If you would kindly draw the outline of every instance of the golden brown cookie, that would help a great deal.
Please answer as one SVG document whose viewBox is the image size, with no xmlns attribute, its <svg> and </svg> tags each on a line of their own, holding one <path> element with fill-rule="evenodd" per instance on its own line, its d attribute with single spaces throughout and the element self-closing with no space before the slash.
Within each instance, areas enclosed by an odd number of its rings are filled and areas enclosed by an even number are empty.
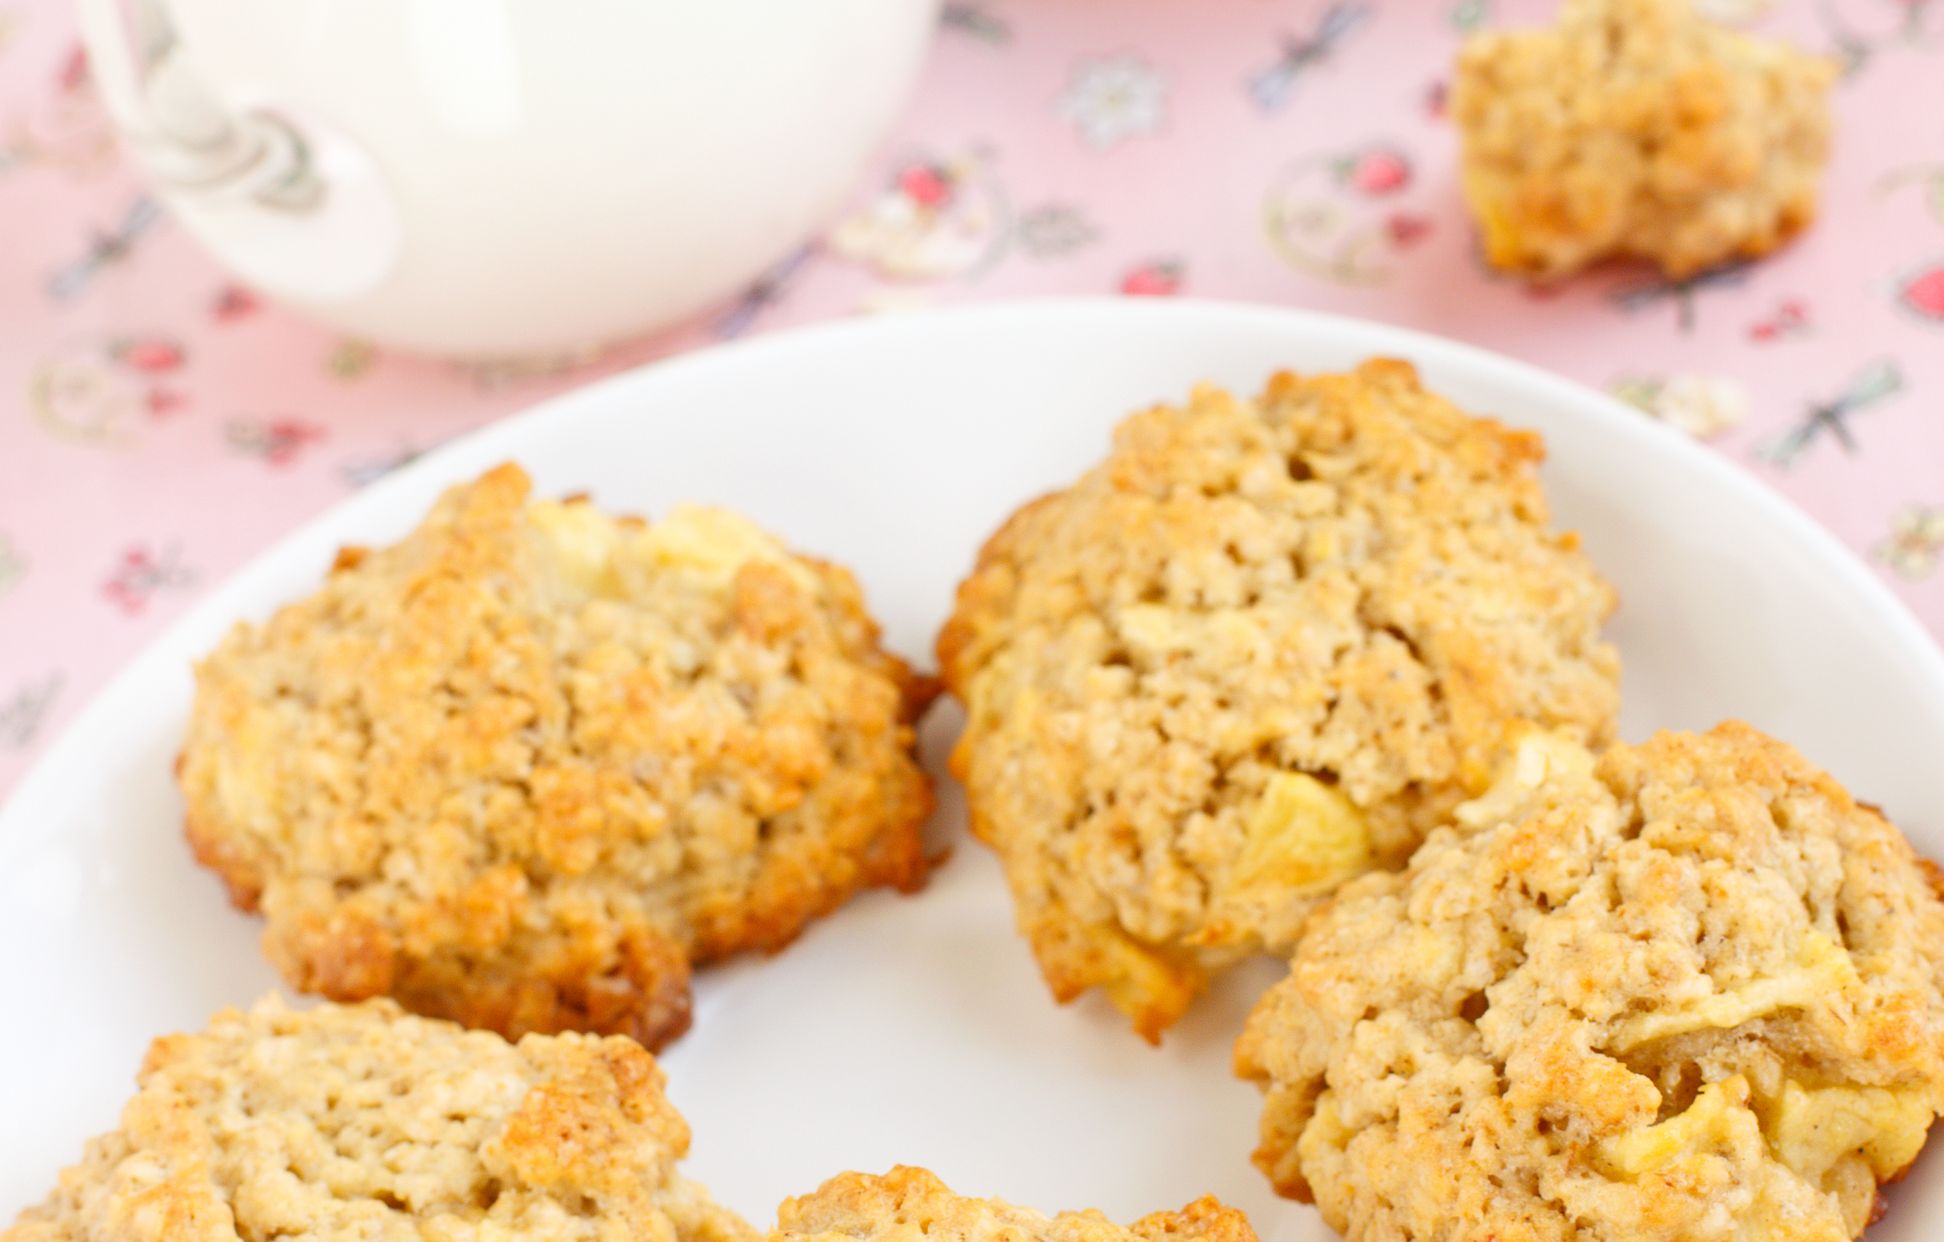
<svg viewBox="0 0 1944 1242">
<path fill-rule="evenodd" d="M 272 997 L 248 1013 L 225 1011 L 201 1034 L 167 1036 L 153 1042 L 119 1129 L 95 1139 L 45 1202 L 24 1212 L 0 1242 L 253 1242 L 284 1237 L 349 1242 L 754 1242 L 756 1233 L 675 1170 L 690 1141 L 686 1125 L 662 1094 L 663 1075 L 651 1056 L 625 1037 L 530 1036 L 515 1046 L 494 1034 L 407 1015 L 388 1000 L 292 1012 Z"/>
<path fill-rule="evenodd" d="M 1124 1228 L 1095 1210 L 1062 1212 L 1052 1217 L 998 1200 L 965 1198 L 955 1194 L 927 1169 L 899 1166 L 881 1176 L 847 1173 L 831 1179 L 813 1194 L 785 1201 L 768 1242 L 1141 1242 L 1257 1242 L 1245 1215 L 1207 1196 L 1177 1211 L 1156 1212 Z"/>
<path fill-rule="evenodd" d="M 1767 254 L 1810 223 L 1829 146 L 1832 63 L 1779 42 L 1741 34 L 1701 19 L 1688 0 L 1567 0 L 1556 28 L 1478 34 L 1467 42 L 1458 60 L 1450 107 L 1461 134 L 1464 193 L 1482 229 L 1485 254 L 1495 267 L 1539 277 L 1557 277 L 1609 257 L 1649 259 L 1676 280 L 1725 262 Z"/>
<path fill-rule="evenodd" d="M 1257 1161 L 1282 1193 L 1315 1201 L 1330 1225 L 1364 1242 L 1423 1242 L 1453 1238 L 1448 1222 L 1467 1221 L 1471 1236 L 1522 1242 L 1837 1242 L 1857 1236 L 1871 1218 L 1879 1184 L 1902 1174 L 1944 1104 L 1944 918 L 1933 870 L 1890 824 L 1787 746 L 1732 722 L 1701 735 L 1669 733 L 1595 757 L 1551 738 L 1533 737 L 1497 787 L 1427 841 L 1404 872 L 1370 875 L 1344 887 L 1310 923 L 1285 980 L 1262 999 L 1237 1047 L 1237 1068 L 1267 1088 Z"/>
<path fill-rule="evenodd" d="M 266 915 L 265 950 L 295 988 L 343 1001 L 390 994 L 411 1009 L 508 1034 L 575 1029 L 627 1034 L 655 1048 L 688 1026 L 690 966 L 746 949 L 775 950 L 862 886 L 917 887 L 925 872 L 919 833 L 931 796 L 910 749 L 923 686 L 882 648 L 855 581 L 844 569 L 795 555 L 745 520 L 720 509 L 679 508 L 655 523 L 609 518 L 584 501 L 532 501 L 527 476 L 510 464 L 447 493 L 416 532 L 386 550 L 346 549 L 323 588 L 259 625 L 240 624 L 197 670 L 197 695 L 179 771 L 196 856 L 223 876 L 237 905 Z"/>
<path fill-rule="evenodd" d="M 1552 532 L 1537 472 L 1540 437 L 1470 416 L 1422 387 L 1408 364 L 1374 360 L 1347 374 L 1278 375 L 1253 402 L 1204 386 L 1183 407 L 1158 406 L 1124 421 L 1108 458 L 1069 488 L 1022 508 L 987 544 L 938 643 L 943 675 L 969 716 L 952 762 L 967 787 L 972 828 L 1003 860 L 1024 932 L 1060 1000 L 1099 985 L 1151 1040 L 1185 1010 L 1212 970 L 1262 947 L 1286 951 L 1308 909 L 1341 880 L 1374 866 L 1397 866 L 1456 803 L 1486 786 L 1511 730 L 1530 721 L 1597 744 L 1610 734 L 1617 708 L 1618 657 L 1598 632 L 1614 601 L 1569 534 Z"/>
</svg>

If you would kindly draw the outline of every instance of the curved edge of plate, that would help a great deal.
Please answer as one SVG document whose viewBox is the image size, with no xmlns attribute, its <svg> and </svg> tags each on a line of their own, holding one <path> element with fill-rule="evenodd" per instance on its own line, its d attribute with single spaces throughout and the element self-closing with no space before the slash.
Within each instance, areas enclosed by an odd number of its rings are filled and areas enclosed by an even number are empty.
<svg viewBox="0 0 1944 1242">
<path fill-rule="evenodd" d="M 579 409 L 597 410 L 601 392 L 634 384 L 645 371 L 669 374 L 735 366 L 752 354 L 820 350 L 870 336 L 977 331 L 992 320 L 1061 319 L 1077 313 L 1137 321 L 1164 321 L 1172 317 L 1227 318 L 1239 328 L 1277 327 L 1342 340 L 1348 353 L 1397 354 L 1429 371 L 1466 370 L 1533 393 L 1537 400 L 1572 408 L 1616 435 L 1681 459 L 1732 497 L 1783 529 L 1842 583 L 1940 698 L 1944 696 L 1944 652 L 1905 604 L 1829 531 L 1784 496 L 1720 455 L 1588 386 L 1489 350 L 1410 328 L 1282 306 L 1186 298 L 1147 302 L 1107 296 L 998 301 L 839 321 L 780 331 L 643 364 L 562 393 L 460 437 L 337 503 L 286 534 L 210 591 L 119 671 L 37 760 L 0 808 L 0 866 L 33 836 L 32 829 L 59 795 L 61 776 L 75 765 L 77 753 L 134 707 L 142 688 L 141 670 L 163 659 L 189 663 L 243 612 L 242 603 L 281 565 L 314 549 L 323 559 L 348 527 L 395 504 L 393 499 L 446 484 L 503 457 L 518 455 L 518 444 L 540 426 L 577 417 Z"/>
</svg>

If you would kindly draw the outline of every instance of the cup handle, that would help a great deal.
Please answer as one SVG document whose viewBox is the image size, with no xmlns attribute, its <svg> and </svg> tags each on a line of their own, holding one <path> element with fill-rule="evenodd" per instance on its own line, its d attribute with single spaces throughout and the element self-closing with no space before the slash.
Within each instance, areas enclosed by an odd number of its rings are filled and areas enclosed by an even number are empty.
<svg viewBox="0 0 1944 1242">
<path fill-rule="evenodd" d="M 310 146 L 288 121 L 264 110 L 232 111 L 198 78 L 179 44 L 160 0 L 79 0 L 79 20 L 97 85 L 106 106 L 127 137 L 138 160 L 163 188 L 205 198 L 243 200 L 286 211 L 312 211 L 325 199 L 325 187 L 310 157 Z"/>
<path fill-rule="evenodd" d="M 305 303 L 321 311 L 376 294 L 399 268 L 405 227 L 396 190 L 377 163 L 357 142 L 316 115 L 232 106 L 200 74 L 174 30 L 164 0 L 77 0 L 81 27 L 99 93 L 133 157 L 177 218 L 238 276 L 261 290 Z"/>
</svg>

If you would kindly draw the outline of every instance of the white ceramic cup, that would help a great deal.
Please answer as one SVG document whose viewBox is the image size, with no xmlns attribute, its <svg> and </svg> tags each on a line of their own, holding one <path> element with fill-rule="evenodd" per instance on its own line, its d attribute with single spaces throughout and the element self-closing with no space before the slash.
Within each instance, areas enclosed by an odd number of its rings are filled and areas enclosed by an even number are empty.
<svg viewBox="0 0 1944 1242">
<path fill-rule="evenodd" d="M 80 0 L 83 31 L 106 104 L 162 200 L 215 257 L 244 281 L 325 321 L 380 342 L 457 355 L 539 354 L 583 347 L 669 324 L 728 296 L 803 243 L 838 205 L 907 95 L 937 16 L 935 0 L 164 0 Z"/>
</svg>

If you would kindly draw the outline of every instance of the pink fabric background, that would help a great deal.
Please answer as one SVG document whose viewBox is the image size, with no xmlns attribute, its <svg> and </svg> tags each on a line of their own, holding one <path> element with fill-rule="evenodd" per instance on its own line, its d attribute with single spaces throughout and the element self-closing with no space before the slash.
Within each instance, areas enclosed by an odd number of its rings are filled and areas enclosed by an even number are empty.
<svg viewBox="0 0 1944 1242">
<path fill-rule="evenodd" d="M 1605 271 L 1539 294 L 1481 271 L 1455 189 L 1454 140 L 1436 105 L 1454 50 L 1468 25 L 1540 20 L 1551 4 L 1505 0 L 963 0 L 952 5 L 910 113 L 829 238 L 780 272 L 767 292 L 685 330 L 547 375 L 394 356 L 308 325 L 239 291 L 146 201 L 116 156 L 77 52 L 68 0 L 0 0 L 0 791 L 144 642 L 195 598 L 285 531 L 410 454 L 603 373 L 722 337 L 919 304 L 1058 293 L 1196 294 L 1340 311 L 1464 338 L 1612 390 L 1686 427 L 1809 510 L 1885 577 L 1936 634 L 1944 628 L 1944 2 L 1928 0 L 1710 0 L 1715 12 L 1844 56 L 1851 69 L 1837 93 L 1838 139 L 1822 220 L 1797 246 L 1752 268 L 1673 289 L 1638 271 Z"/>
</svg>

